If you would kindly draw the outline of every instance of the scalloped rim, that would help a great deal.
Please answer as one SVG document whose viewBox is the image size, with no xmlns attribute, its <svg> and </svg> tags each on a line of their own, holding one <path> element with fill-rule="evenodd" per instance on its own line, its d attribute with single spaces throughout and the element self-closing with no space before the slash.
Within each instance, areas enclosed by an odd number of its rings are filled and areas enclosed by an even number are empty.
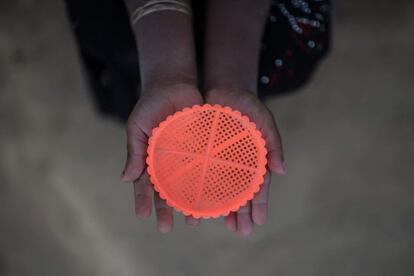
<svg viewBox="0 0 414 276">
<path fill-rule="evenodd" d="M 205 104 L 204 106 L 196 105 L 192 106 L 191 108 L 187 107 L 169 116 L 156 127 L 152 130 L 152 134 L 148 141 L 147 156 L 146 161 L 147 167 L 147 171 L 149 175 L 150 181 L 153 185 L 155 190 L 159 193 L 160 197 L 165 200 L 168 205 L 172 207 L 178 212 L 180 212 L 187 216 L 191 215 L 196 218 L 202 218 L 206 219 L 211 218 L 217 218 L 221 216 L 227 216 L 231 212 L 235 212 L 248 203 L 248 201 L 252 200 L 255 194 L 259 192 L 260 188 L 264 181 L 264 175 L 266 174 L 267 154 L 266 143 L 262 136 L 262 134 L 257 128 L 255 123 L 251 121 L 248 117 L 244 115 L 239 111 L 226 106 Z M 263 166 L 257 169 L 257 176 L 254 183 L 251 186 L 255 188 L 241 200 L 237 204 L 224 210 L 208 212 L 199 212 L 181 207 L 168 197 L 161 188 L 161 186 L 155 176 L 155 172 L 153 170 L 152 158 L 150 158 L 151 153 L 154 149 L 154 137 L 160 131 L 171 121 L 178 117 L 199 110 L 218 110 L 235 116 L 241 120 L 255 135 L 259 144 L 262 145 L 263 154 L 262 157 L 264 161 Z"/>
</svg>

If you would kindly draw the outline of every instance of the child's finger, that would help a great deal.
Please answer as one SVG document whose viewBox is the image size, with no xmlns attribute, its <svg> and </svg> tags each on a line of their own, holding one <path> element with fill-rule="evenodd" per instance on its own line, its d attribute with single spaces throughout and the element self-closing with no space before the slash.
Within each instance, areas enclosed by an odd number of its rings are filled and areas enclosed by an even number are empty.
<svg viewBox="0 0 414 276">
<path fill-rule="evenodd" d="M 286 167 L 284 163 L 282 144 L 281 137 L 279 133 L 272 113 L 269 111 L 263 115 L 265 116 L 261 130 L 263 135 L 266 142 L 266 147 L 268 151 L 268 166 L 271 171 L 276 173 L 282 175 L 286 174 Z"/>
<path fill-rule="evenodd" d="M 173 107 L 168 105 L 168 101 L 162 98 L 157 100 L 153 99 L 149 100 L 142 96 L 140 100 L 134 108 L 130 115 L 127 125 L 127 149 L 128 155 L 125 167 L 121 177 L 125 181 L 135 181 L 141 174 L 145 167 L 145 162 L 148 137 L 151 133 L 152 129 L 156 126 L 168 115 L 174 112 Z"/>
<path fill-rule="evenodd" d="M 136 215 L 140 218 L 146 218 L 150 217 L 152 208 L 152 199 L 153 189 L 148 176 L 147 172 L 144 172 L 141 177 L 134 182 L 134 189 L 135 207 L 135 211 Z"/>
<path fill-rule="evenodd" d="M 236 213 L 234 212 L 230 212 L 228 216 L 225 217 L 225 224 L 226 228 L 230 231 L 235 232 L 237 231 L 237 220 Z"/>
<path fill-rule="evenodd" d="M 253 230 L 253 223 L 251 217 L 251 204 L 249 201 L 246 205 L 241 207 L 237 212 L 237 230 L 241 235 L 245 237 L 251 234 Z"/>
<path fill-rule="evenodd" d="M 123 171 L 121 175 L 122 180 L 128 182 L 136 180 L 142 173 L 144 169 L 145 165 L 146 152 L 147 142 L 147 136 L 132 120 L 128 122 L 127 129 L 127 158 L 125 166 Z"/>
<path fill-rule="evenodd" d="M 254 197 L 252 201 L 252 218 L 253 222 L 257 225 L 262 225 L 266 223 L 268 211 L 268 201 L 271 175 L 269 171 L 267 171 L 264 177 L 264 182 L 261 186 L 260 190 Z"/>
<path fill-rule="evenodd" d="M 161 199 L 158 193 L 154 193 L 155 205 L 157 220 L 157 227 L 160 232 L 164 234 L 165 233 L 171 232 L 173 227 L 173 211 L 171 207 L 169 207 L 163 199 Z"/>
</svg>

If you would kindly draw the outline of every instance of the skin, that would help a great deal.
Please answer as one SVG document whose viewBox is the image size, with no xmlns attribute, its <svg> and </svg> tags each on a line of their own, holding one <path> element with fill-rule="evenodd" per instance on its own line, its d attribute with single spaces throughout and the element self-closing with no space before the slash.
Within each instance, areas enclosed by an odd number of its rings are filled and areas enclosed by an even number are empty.
<svg viewBox="0 0 414 276">
<path fill-rule="evenodd" d="M 286 170 L 283 160 L 283 154 L 281 140 L 273 115 L 265 105 L 257 98 L 257 87 L 258 65 L 261 43 L 261 38 L 265 22 L 266 15 L 270 6 L 270 0 L 251 1 L 247 0 L 232 1 L 210 0 L 207 11 L 207 23 L 205 53 L 205 98 L 207 103 L 227 105 L 239 110 L 254 121 L 266 140 L 266 146 L 268 150 L 268 169 L 263 186 L 254 199 L 236 213 L 231 214 L 225 218 L 225 226 L 231 231 L 237 232 L 244 237 L 252 233 L 254 225 L 264 225 L 268 215 L 268 200 L 271 172 L 281 175 L 285 174 Z"/>
<path fill-rule="evenodd" d="M 225 226 L 231 231 L 247 237 L 252 231 L 254 225 L 262 225 L 267 221 L 269 187 L 271 172 L 283 175 L 286 171 L 283 161 L 281 141 L 273 115 L 258 98 L 256 89 L 261 36 L 267 11 L 270 4 L 269 0 L 252 1 L 248 0 L 209 0 L 207 10 L 207 24 L 204 55 L 205 73 L 203 94 L 197 89 L 197 75 L 191 18 L 187 15 L 172 11 L 157 12 L 144 17 L 133 27 L 137 40 L 142 88 L 141 97 L 130 116 L 127 125 L 127 160 L 121 176 L 124 181 L 134 183 L 135 206 L 136 215 L 140 218 L 150 218 L 153 203 L 156 211 L 158 230 L 162 233 L 169 233 L 173 228 L 173 211 L 153 190 L 145 169 L 145 162 L 147 142 L 152 130 L 167 116 L 186 107 L 205 103 L 226 105 L 239 110 L 255 122 L 265 139 L 268 151 L 268 171 L 261 189 L 250 202 L 225 218 Z M 147 1 L 126 0 L 130 12 Z M 184 219 L 189 226 L 197 226 L 201 221 L 189 216 Z"/>
</svg>

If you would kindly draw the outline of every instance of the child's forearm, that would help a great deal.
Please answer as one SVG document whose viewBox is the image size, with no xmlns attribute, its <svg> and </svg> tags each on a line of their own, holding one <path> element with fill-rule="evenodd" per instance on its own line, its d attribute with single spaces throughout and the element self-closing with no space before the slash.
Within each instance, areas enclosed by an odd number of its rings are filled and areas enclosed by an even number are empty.
<svg viewBox="0 0 414 276">
<path fill-rule="evenodd" d="M 245 0 L 234 1 L 226 0 L 208 0 L 207 17 L 207 25 L 205 45 L 205 85 L 207 89 L 217 88 L 224 89 L 241 89 L 256 92 L 257 88 L 258 67 L 262 35 L 267 13 L 270 7 L 270 0 L 261 0 L 257 1 Z"/>
<path fill-rule="evenodd" d="M 132 26 L 136 39 L 137 44 L 142 88 L 145 91 L 149 90 L 154 86 L 185 83 L 184 84 L 196 85 L 197 80 L 195 56 L 191 16 L 185 13 L 172 10 L 166 11 L 158 11 L 144 16 Z M 142 6 L 146 1 L 125 0 L 131 14 L 137 7 Z"/>
</svg>

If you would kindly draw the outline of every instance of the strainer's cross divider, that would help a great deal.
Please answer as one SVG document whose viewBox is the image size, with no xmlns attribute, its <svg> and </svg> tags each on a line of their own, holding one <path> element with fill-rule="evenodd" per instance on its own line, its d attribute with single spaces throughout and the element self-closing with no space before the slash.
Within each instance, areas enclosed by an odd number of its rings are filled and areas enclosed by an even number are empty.
<svg viewBox="0 0 414 276">
<path fill-rule="evenodd" d="M 250 134 L 251 133 L 247 130 L 245 130 L 234 136 L 222 143 L 213 148 L 212 151 L 211 155 L 213 156 L 230 146 L 236 142 L 243 139 L 244 138 Z"/>
<path fill-rule="evenodd" d="M 220 144 L 213 147 L 214 140 L 217 130 L 217 125 L 219 121 L 220 116 L 222 115 L 222 111 L 216 111 L 213 123 L 211 126 L 211 131 L 209 137 L 207 148 L 205 154 L 177 151 L 166 149 L 158 148 L 154 148 L 155 151 L 159 151 L 167 153 L 182 155 L 190 157 L 197 157 L 202 159 L 203 165 L 202 169 L 202 173 L 198 181 L 202 182 L 198 185 L 197 194 L 194 203 L 195 206 L 197 206 L 200 200 L 201 195 L 204 187 L 204 180 L 206 176 L 208 165 L 207 165 L 209 161 L 225 164 L 225 165 L 243 170 L 247 170 L 256 173 L 259 169 L 252 167 L 232 161 L 221 159 L 214 156 L 224 150 L 238 141 L 241 140 L 250 134 L 249 130 L 245 130 L 225 141 Z M 197 165 L 201 163 L 200 160 L 195 158 L 189 162 L 186 166 L 178 170 L 177 170 L 166 179 L 164 181 L 167 183 L 178 177 L 185 174 L 193 169 Z"/>
<path fill-rule="evenodd" d="M 204 180 L 206 175 L 207 169 L 207 163 L 209 159 L 207 158 L 209 157 L 213 142 L 213 139 L 215 136 L 216 129 L 218 124 L 221 113 L 216 111 L 213 123 L 210 128 L 210 133 L 208 141 L 208 143 L 206 151 L 206 157 L 208 157 L 204 159 L 202 172 L 201 176 L 199 180 L 201 184 L 202 185 L 198 185 L 198 190 L 195 199 L 195 205 L 197 209 L 199 207 L 199 203 L 202 191 L 204 187 Z"/>
<path fill-rule="evenodd" d="M 245 165 L 231 161 L 225 160 L 219 158 L 213 157 L 208 157 L 205 155 L 197 153 L 193 153 L 180 151 L 168 150 L 170 149 L 155 148 L 155 151 L 159 152 L 175 154 L 180 155 L 185 155 L 191 157 L 196 157 L 204 159 L 202 160 L 209 159 L 207 160 L 218 162 L 229 166 L 234 167 L 255 172 L 259 169 Z M 169 177 L 170 178 L 176 177 L 182 175 L 182 170 L 177 170 L 174 174 Z M 185 166 L 185 168 L 189 166 L 193 167 L 195 163 L 193 159 L 190 163 Z M 189 170 L 185 170 L 186 173 Z"/>
<path fill-rule="evenodd" d="M 194 166 L 200 162 L 200 161 L 196 159 L 192 159 L 187 165 L 183 167 L 179 170 L 177 170 L 172 174 L 167 177 L 164 181 L 166 183 L 168 183 L 176 178 L 177 178 L 192 170 Z M 165 151 L 163 152 L 167 152 L 169 151 Z"/>
</svg>

